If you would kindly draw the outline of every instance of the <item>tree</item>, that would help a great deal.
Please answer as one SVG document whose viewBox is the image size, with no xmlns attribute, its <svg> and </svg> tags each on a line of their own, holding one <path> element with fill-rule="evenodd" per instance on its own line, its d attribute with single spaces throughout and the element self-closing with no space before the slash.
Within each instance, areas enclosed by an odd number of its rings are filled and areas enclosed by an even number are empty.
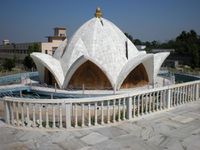
<svg viewBox="0 0 200 150">
<path fill-rule="evenodd" d="M 142 45 L 142 43 L 139 39 L 135 39 L 134 41 L 133 39 L 133 43 L 136 45 Z"/>
<path fill-rule="evenodd" d="M 124 33 L 128 39 L 132 42 L 133 42 L 133 38 L 132 35 L 128 34 L 129 33 Z"/>
<path fill-rule="evenodd" d="M 23 62 L 23 66 L 24 64 L 25 68 L 29 69 L 36 68 L 33 60 L 30 56 L 31 55 L 27 55 L 24 59 Z"/>
<path fill-rule="evenodd" d="M 151 42 L 151 46 L 154 48 L 159 48 L 159 42 L 154 40 L 154 41 Z"/>
<path fill-rule="evenodd" d="M 36 68 L 35 64 L 33 60 L 30 55 L 32 52 L 39 52 L 40 50 L 40 48 L 38 44 L 34 43 L 34 44 L 28 47 L 28 55 L 24 58 L 23 63 L 24 67 L 28 69 Z"/>
<path fill-rule="evenodd" d="M 150 41 L 142 42 L 138 39 L 133 40 L 133 37 L 127 33 L 124 34 L 136 45 L 140 45 L 142 44 L 146 45 L 146 51 L 150 51 L 152 49 L 175 49 L 175 53 L 171 54 L 172 58 L 175 58 L 179 60 L 185 64 L 189 65 L 194 68 L 199 67 L 200 67 L 200 36 L 193 30 L 188 31 L 190 32 L 184 31 L 182 31 L 174 40 L 170 40 L 162 43 L 158 43 L 160 42 L 153 40 L 155 41 L 149 42 Z"/>
<path fill-rule="evenodd" d="M 15 60 L 14 59 L 10 59 L 6 58 L 3 62 L 2 67 L 3 65 L 3 69 L 10 71 L 12 70 L 13 67 L 14 69 L 15 65 Z"/>
<path fill-rule="evenodd" d="M 33 43 L 35 44 L 29 46 L 28 49 L 28 53 L 29 55 L 34 52 L 40 52 L 40 48 L 38 44 L 37 43 Z"/>
<path fill-rule="evenodd" d="M 139 39 L 133 39 L 132 35 L 129 34 L 125 32 L 126 33 L 124 33 L 129 40 L 136 45 L 143 45 L 144 43 Z"/>
<path fill-rule="evenodd" d="M 183 31 L 179 36 L 178 35 L 175 42 L 176 44 L 176 50 L 177 54 L 183 54 L 188 56 L 191 57 L 191 61 L 190 64 L 193 68 L 198 67 L 200 67 L 200 61 L 199 63 L 200 53 L 200 39 L 196 32 L 194 30 L 190 30 L 190 32 Z"/>
</svg>

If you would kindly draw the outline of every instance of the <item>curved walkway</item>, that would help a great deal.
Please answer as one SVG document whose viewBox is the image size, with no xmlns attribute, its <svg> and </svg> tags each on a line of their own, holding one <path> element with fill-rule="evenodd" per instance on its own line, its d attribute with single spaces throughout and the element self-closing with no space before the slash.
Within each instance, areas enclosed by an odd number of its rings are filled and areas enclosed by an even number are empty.
<svg viewBox="0 0 200 150">
<path fill-rule="evenodd" d="M 64 130 L 54 131 L 41 130 L 21 129 L 11 128 L 6 125 L 0 120 L 0 150 L 25 149 L 58 150 L 69 149 L 75 150 L 79 149 L 84 150 L 105 149 L 122 150 L 130 150 L 134 149 L 139 150 L 161 150 L 165 149 L 172 150 L 200 150 L 200 143 L 199 145 L 200 138 L 200 101 L 193 102 L 176 107 L 170 111 L 157 113 L 149 115 L 144 118 L 138 120 L 125 122 L 118 124 L 114 126 L 98 127 L 94 128 L 69 131 Z"/>
</svg>

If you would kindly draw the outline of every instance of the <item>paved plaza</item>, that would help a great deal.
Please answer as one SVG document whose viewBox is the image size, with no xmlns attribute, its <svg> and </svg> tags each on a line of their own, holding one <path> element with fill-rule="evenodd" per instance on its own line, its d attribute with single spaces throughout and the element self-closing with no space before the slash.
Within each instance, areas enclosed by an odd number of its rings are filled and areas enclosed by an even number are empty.
<svg viewBox="0 0 200 150">
<path fill-rule="evenodd" d="M 37 150 L 92 150 L 96 149 L 101 150 L 113 149 L 114 150 L 183 150 L 200 150 L 200 101 L 196 101 L 188 104 L 183 105 L 169 111 L 162 112 L 148 115 L 143 118 L 137 120 L 124 122 L 110 126 L 81 129 L 64 130 L 56 130 L 52 131 L 37 129 L 20 129 L 8 127 L 0 120 L 0 150 L 24 150 L 28 149 Z"/>
</svg>

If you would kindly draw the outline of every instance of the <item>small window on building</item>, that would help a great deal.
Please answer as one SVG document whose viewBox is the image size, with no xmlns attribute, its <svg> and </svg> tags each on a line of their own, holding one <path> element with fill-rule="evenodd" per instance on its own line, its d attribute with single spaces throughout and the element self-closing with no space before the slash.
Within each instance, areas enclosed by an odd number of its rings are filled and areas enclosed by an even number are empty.
<svg viewBox="0 0 200 150">
<path fill-rule="evenodd" d="M 52 54 L 53 56 L 55 52 L 58 47 L 52 47 Z"/>
<path fill-rule="evenodd" d="M 125 44 L 126 56 L 127 60 L 128 58 L 128 42 L 126 40 Z"/>
<path fill-rule="evenodd" d="M 60 37 L 65 37 L 65 34 L 60 34 Z"/>
<path fill-rule="evenodd" d="M 45 54 L 48 54 L 48 50 L 45 50 Z"/>
</svg>

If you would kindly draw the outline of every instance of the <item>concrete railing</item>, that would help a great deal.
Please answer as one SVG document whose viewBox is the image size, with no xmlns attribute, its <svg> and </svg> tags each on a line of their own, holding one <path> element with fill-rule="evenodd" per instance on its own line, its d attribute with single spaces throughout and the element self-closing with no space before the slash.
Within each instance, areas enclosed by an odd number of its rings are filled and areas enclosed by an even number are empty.
<svg viewBox="0 0 200 150">
<path fill-rule="evenodd" d="M 136 118 L 152 113 L 160 111 L 169 109 L 176 106 L 193 101 L 199 100 L 200 96 L 200 81 L 196 81 L 159 88 L 150 89 L 139 92 L 134 92 L 125 94 L 91 98 L 71 99 L 29 99 L 21 98 L 5 97 L 3 98 L 4 106 L 4 118 L 6 123 L 13 126 L 17 126 L 37 128 L 78 128 L 110 124 L 118 122 L 132 119 Z"/>
</svg>

